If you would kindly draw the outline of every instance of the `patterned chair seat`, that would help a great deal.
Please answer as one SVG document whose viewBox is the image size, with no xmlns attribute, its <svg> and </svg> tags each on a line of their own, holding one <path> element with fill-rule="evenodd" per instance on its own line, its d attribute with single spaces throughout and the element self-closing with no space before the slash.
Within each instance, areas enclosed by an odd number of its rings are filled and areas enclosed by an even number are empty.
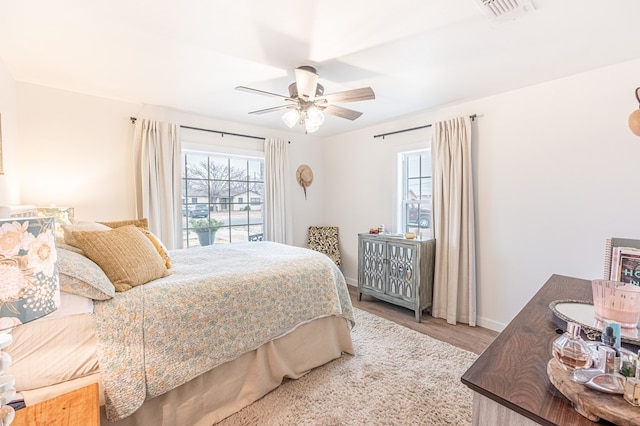
<svg viewBox="0 0 640 426">
<path fill-rule="evenodd" d="M 308 230 L 307 248 L 326 254 L 337 266 L 341 266 L 341 256 L 338 241 L 338 227 L 324 226 L 311 226 Z"/>
</svg>

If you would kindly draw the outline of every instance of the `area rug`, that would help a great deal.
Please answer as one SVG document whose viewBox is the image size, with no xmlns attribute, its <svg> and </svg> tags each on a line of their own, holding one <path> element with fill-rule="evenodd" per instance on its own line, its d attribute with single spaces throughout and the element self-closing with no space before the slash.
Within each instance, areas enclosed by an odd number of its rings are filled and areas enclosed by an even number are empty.
<svg viewBox="0 0 640 426">
<path fill-rule="evenodd" d="M 356 325 L 352 332 L 356 355 L 347 355 L 313 370 L 298 380 L 285 380 L 281 386 L 258 401 L 218 424 L 223 426 L 252 425 L 316 425 L 320 426 L 355 425 L 471 425 L 472 391 L 460 382 L 460 377 L 476 359 L 476 355 L 361 310 L 355 309 Z"/>
</svg>

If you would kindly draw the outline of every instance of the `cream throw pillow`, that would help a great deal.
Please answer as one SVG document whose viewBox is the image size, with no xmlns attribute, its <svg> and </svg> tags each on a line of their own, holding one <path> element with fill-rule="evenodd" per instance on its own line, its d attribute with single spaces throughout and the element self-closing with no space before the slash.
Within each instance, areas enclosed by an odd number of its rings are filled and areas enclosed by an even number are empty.
<svg viewBox="0 0 640 426">
<path fill-rule="evenodd" d="M 107 231 L 111 229 L 111 228 L 105 225 L 94 222 L 82 221 L 84 222 L 76 222 L 72 224 L 62 224 L 61 226 L 64 232 L 64 242 L 69 245 L 79 248 L 78 242 L 72 233 L 75 231 Z"/>
<path fill-rule="evenodd" d="M 164 261 L 151 242 L 140 230 L 133 225 L 129 225 L 106 231 L 74 231 L 73 235 L 86 256 L 101 267 L 118 292 L 122 292 L 156 279 L 169 275 Z"/>
</svg>

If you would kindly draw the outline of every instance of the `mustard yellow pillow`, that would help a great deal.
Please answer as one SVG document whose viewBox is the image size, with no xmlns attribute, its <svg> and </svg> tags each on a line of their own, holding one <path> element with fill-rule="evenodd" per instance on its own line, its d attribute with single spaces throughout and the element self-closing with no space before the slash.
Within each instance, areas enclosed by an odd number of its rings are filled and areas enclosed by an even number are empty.
<svg viewBox="0 0 640 426">
<path fill-rule="evenodd" d="M 145 229 L 141 229 L 142 233 L 150 240 L 155 248 L 162 258 L 165 263 L 166 268 L 169 269 L 171 268 L 171 260 L 167 248 L 157 236 L 151 232 Z"/>
<path fill-rule="evenodd" d="M 132 225 L 128 225 L 107 231 L 74 231 L 73 234 L 86 256 L 100 266 L 115 287 L 116 291 L 121 292 L 129 290 L 134 287 L 165 276 L 169 275 L 164 261 L 151 242 L 138 228 Z"/>
<path fill-rule="evenodd" d="M 133 225 L 139 228 L 144 229 L 148 229 L 148 222 L 147 218 L 142 218 L 138 219 L 133 219 L 116 221 L 100 222 L 96 222 L 105 225 L 110 228 L 116 228 L 129 225 Z"/>
</svg>

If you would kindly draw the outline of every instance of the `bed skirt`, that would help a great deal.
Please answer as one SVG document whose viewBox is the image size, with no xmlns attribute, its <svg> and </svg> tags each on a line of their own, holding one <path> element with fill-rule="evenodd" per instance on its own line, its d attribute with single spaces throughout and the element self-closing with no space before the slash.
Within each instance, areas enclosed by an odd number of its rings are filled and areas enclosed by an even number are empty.
<svg viewBox="0 0 640 426">
<path fill-rule="evenodd" d="M 343 317 L 324 317 L 302 325 L 290 333 L 241 356 L 235 360 L 224 364 L 190 381 L 167 393 L 146 401 L 133 415 L 116 422 L 108 422 L 105 417 L 104 406 L 101 407 L 101 425 L 110 426 L 184 425 L 209 426 L 218 422 L 256 401 L 281 384 L 283 378 L 299 378 L 314 368 L 340 357 L 343 353 L 354 354 L 349 325 Z"/>
</svg>

